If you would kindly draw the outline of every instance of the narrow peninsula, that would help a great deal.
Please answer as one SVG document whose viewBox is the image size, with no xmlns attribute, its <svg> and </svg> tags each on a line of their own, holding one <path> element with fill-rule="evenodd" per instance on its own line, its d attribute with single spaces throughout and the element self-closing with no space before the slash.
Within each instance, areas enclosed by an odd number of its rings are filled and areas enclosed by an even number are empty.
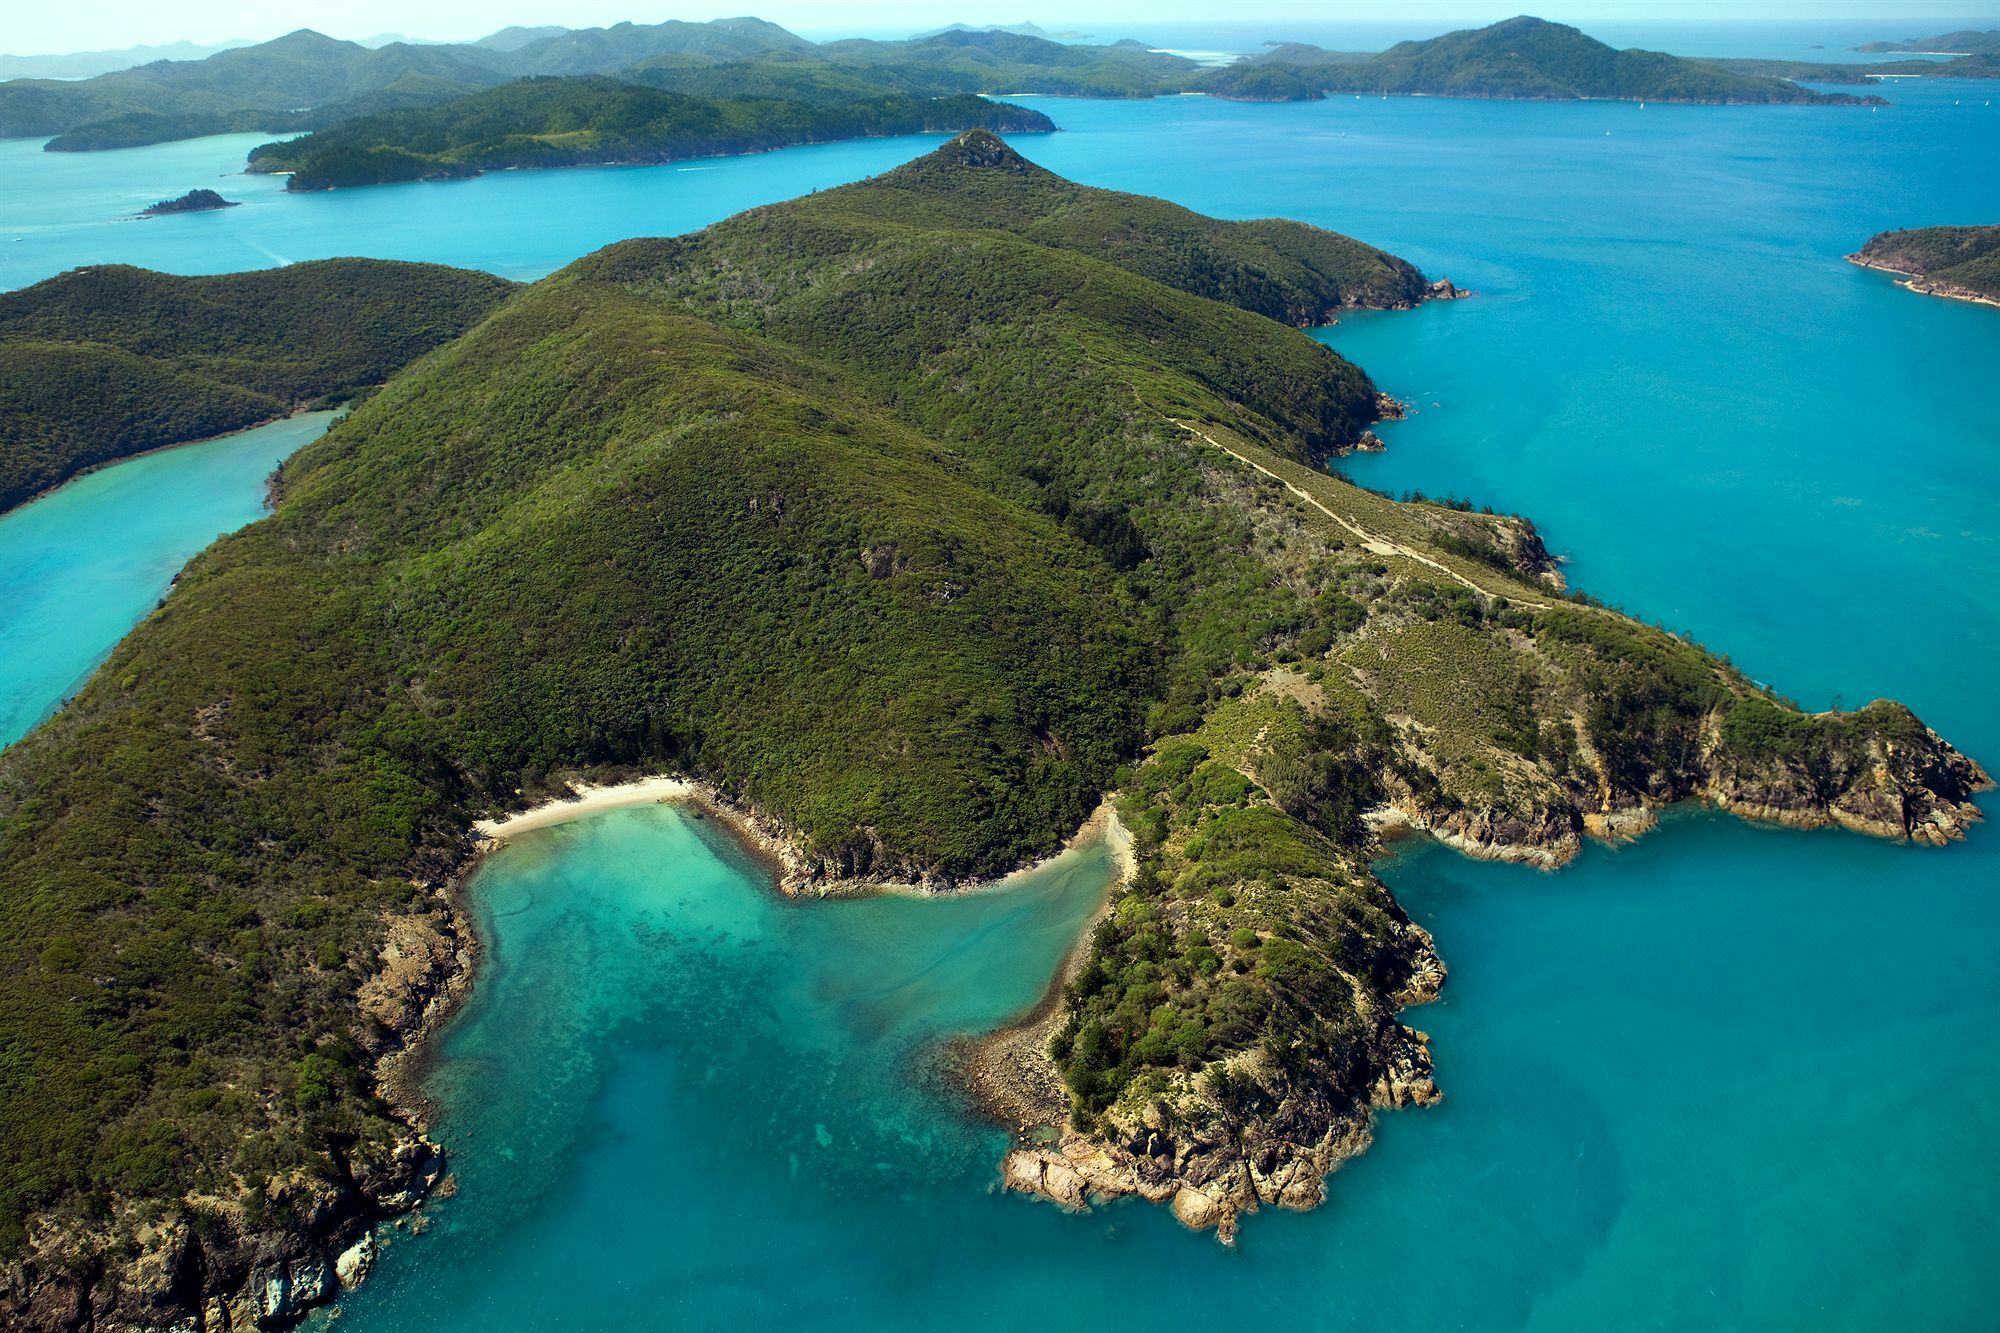
<svg viewBox="0 0 2000 1333">
<path fill-rule="evenodd" d="M 1288 221 L 1230 222 L 1065 181 L 976 130 L 884 176 L 744 213 L 690 235 L 615 243 L 492 305 L 467 332 L 412 362 L 280 471 L 273 515 L 209 547 L 62 712 L 0 756 L 0 1080 L 0 1310 L 12 1328 L 273 1326 L 296 1321 L 363 1270 L 371 1226 L 419 1204 L 446 1168 L 392 1071 L 466 972 L 471 940 L 454 892 L 480 845 L 474 828 L 590 783 L 672 773 L 706 785 L 787 848 L 793 884 L 966 884 L 1052 854 L 1110 797 L 1130 832 L 1132 862 L 1060 995 L 1047 1045 L 1027 1041 L 1036 1129 L 1005 1160 L 1006 1182 L 1071 1207 L 1137 1194 L 1228 1237 L 1258 1207 L 1311 1207 L 1383 1109 L 1436 1100 L 1432 1054 L 1402 1011 L 1439 994 L 1445 964 L 1370 866 L 1385 829 L 1418 827 L 1474 854 L 1558 866 L 1587 838 L 1635 835 L 1672 801 L 1699 800 L 1754 818 L 1940 844 L 1965 833 L 1987 774 L 1898 703 L 1810 715 L 1697 646 L 1565 591 L 1525 520 L 1376 496 L 1325 471 L 1382 410 L 1368 374 L 1296 328 L 1347 306 L 1409 304 L 1431 289 L 1426 274 L 1366 243 Z"/>
<path fill-rule="evenodd" d="M 1848 259 L 1850 263 L 1904 276 L 1898 285 L 1919 293 L 1991 305 L 2000 305 L 2000 225 L 1924 227 L 1879 233 Z"/>
</svg>

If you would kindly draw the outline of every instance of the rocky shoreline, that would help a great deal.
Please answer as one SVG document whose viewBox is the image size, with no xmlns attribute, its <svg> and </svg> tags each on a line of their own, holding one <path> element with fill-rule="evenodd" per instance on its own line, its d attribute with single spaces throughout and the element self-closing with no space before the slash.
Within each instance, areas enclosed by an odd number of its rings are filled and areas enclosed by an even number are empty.
<svg viewBox="0 0 2000 1333">
<path fill-rule="evenodd" d="M 443 1150 L 427 1136 L 436 1111 L 422 1091 L 427 1052 L 476 982 L 479 943 L 465 894 L 484 853 L 497 843 L 474 832 L 458 857 L 426 876 L 427 909 L 386 917 L 378 967 L 358 993 L 377 1089 L 405 1130 L 394 1142 L 344 1154 L 335 1182 L 297 1171 L 266 1190 L 270 1216 L 294 1218 L 293 1225 L 252 1225 L 238 1201 L 197 1201 L 234 1223 L 196 1233 L 183 1221 L 133 1228 L 144 1249 L 112 1275 L 97 1244 L 111 1227 L 43 1226 L 6 1275 L 6 1323 L 29 1329 L 132 1328 L 207 1330 L 287 1327 L 367 1278 L 383 1226 L 423 1230 L 422 1204 L 451 1190 Z M 1377 1111 L 1438 1102 L 1426 1037 L 1397 1021 L 1401 1009 L 1434 1001 L 1447 974 L 1428 932 L 1405 920 L 1391 946 L 1405 960 L 1407 980 L 1386 1005 L 1362 1005 L 1367 1036 L 1339 1061 L 1276 1066 L 1261 1049 L 1242 1052 L 1173 1084 L 1141 1105 L 1116 1107 L 1086 1130 L 1068 1123 L 1069 1095 L 1048 1047 L 1065 1018 L 1064 989 L 1087 960 L 1099 912 L 1081 933 L 1037 1006 L 1017 1024 L 955 1046 L 946 1060 L 976 1105 L 1016 1136 L 999 1169 L 999 1186 L 1079 1210 L 1129 1195 L 1168 1205 L 1182 1223 L 1232 1241 L 1240 1216 L 1266 1206 L 1309 1210 L 1325 1200 L 1327 1175 L 1369 1145 Z M 1981 817 L 1969 794 L 1993 784 L 1980 767 L 1927 729 L 1920 744 L 1881 743 L 1831 800 L 1803 799 L 1796 775 L 1709 772 L 1688 796 L 1747 817 L 1808 829 L 1835 824 L 1866 834 L 1944 845 Z M 1433 811 L 1405 792 L 1368 815 L 1378 840 L 1421 830 L 1467 855 L 1557 868 L 1578 854 L 1583 837 L 1631 838 L 1653 826 L 1657 808 L 1645 802 L 1601 810 Z M 699 782 L 669 797 L 721 822 L 788 896 L 941 891 L 965 887 L 878 862 L 860 873 L 809 855 L 779 822 Z M 1129 837 L 1107 801 L 1068 844 L 1109 837 L 1120 862 L 1113 889 L 1139 872 Z"/>
<path fill-rule="evenodd" d="M 978 1103 L 1013 1131 L 1016 1140 L 1001 1165 L 1000 1186 L 1079 1212 L 1128 1195 L 1168 1205 L 1183 1224 L 1232 1243 L 1240 1216 L 1268 1206 L 1309 1210 L 1325 1200 L 1328 1173 L 1369 1145 L 1376 1112 L 1439 1101 L 1425 1035 L 1399 1023 L 1400 1010 L 1437 999 L 1447 972 L 1427 931 L 1406 921 L 1393 945 L 1407 963 L 1407 980 L 1385 1005 L 1370 1004 L 1362 987 L 1355 992 L 1368 1036 L 1340 1060 L 1278 1065 L 1261 1048 L 1241 1052 L 1195 1074 L 1177 1073 L 1161 1095 L 1121 1101 L 1088 1128 L 1069 1122 L 1069 1095 L 1048 1047 L 1062 1019 L 1061 991 L 1084 960 L 1073 955 L 1042 1004 L 1020 1024 L 972 1043 L 962 1066 Z M 1730 771 L 1719 760 L 1719 738 L 1712 730 L 1701 784 L 1678 799 L 1700 801 L 1741 817 L 1803 829 L 1836 825 L 1867 835 L 1939 846 L 1962 837 L 1982 815 L 1969 797 L 1995 785 L 1982 768 L 1926 728 L 1908 743 L 1877 741 L 1836 793 L 1817 790 L 1807 776 L 1781 767 L 1753 776 Z M 1591 810 L 1559 799 L 1525 809 L 1431 810 L 1409 789 L 1367 814 L 1376 852 L 1389 839 L 1421 831 L 1467 856 L 1557 869 L 1577 855 L 1585 837 L 1627 841 L 1657 826 L 1660 806 L 1641 800 Z"/>
<path fill-rule="evenodd" d="M 1936 282 L 1919 272 L 1874 260 L 1858 252 L 1845 256 L 1847 262 L 1863 268 L 1899 276 L 1896 285 L 1914 293 L 1983 305 L 2000 307 L 2000 299 L 1988 293 L 1952 284 Z"/>
<path fill-rule="evenodd" d="M 1023 1127 L 999 1168 L 1001 1189 L 1040 1197 L 1072 1212 L 1131 1196 L 1166 1205 L 1191 1230 L 1215 1230 L 1222 1243 L 1233 1244 L 1240 1216 L 1268 1206 L 1308 1211 L 1325 1201 L 1327 1176 L 1370 1145 L 1375 1112 L 1439 1102 L 1426 1035 L 1396 1021 L 1398 1010 L 1436 1000 L 1446 974 L 1428 933 L 1411 923 L 1404 942 L 1411 952 L 1411 980 L 1387 1009 L 1362 1012 L 1373 1034 L 1353 1058 L 1335 1067 L 1309 1062 L 1287 1069 L 1259 1050 L 1241 1053 L 1195 1077 L 1177 1077 L 1172 1087 L 1135 1109 L 1120 1105 L 1091 1130 L 1043 1124 Z M 1057 1088 L 1061 1083 L 1044 1045 L 1038 1049 Z M 998 1035 L 981 1044 L 987 1051 L 1009 1049 Z M 1030 1076 L 1018 1072 L 1010 1086 L 1020 1087 Z"/>
</svg>

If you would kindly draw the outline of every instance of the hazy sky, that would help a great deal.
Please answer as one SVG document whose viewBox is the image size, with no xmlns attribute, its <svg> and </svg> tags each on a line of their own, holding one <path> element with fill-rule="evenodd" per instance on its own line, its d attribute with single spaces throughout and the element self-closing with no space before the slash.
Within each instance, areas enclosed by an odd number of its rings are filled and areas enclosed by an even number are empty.
<svg viewBox="0 0 2000 1333">
<path fill-rule="evenodd" d="M 1947 28 L 1970 20 L 2000 27 L 2000 0 L 1190 0 L 1067 0 L 1057 5 L 1019 0 L 578 0 L 163 0 L 6 0 L 0 24 L 0 50 L 14 54 L 39 54 L 188 40 L 263 39 L 303 26 L 354 40 L 389 31 L 426 39 L 468 40 L 510 24 L 560 23 L 572 27 L 752 13 L 800 30 L 917 30 L 950 22 L 1016 22 L 1028 17 L 1051 29 L 1142 30 L 1151 24 L 1210 19 L 1231 22 L 1273 21 L 1401 20 L 1434 27 L 1441 21 L 1488 22 L 1523 12 L 1586 26 L 1590 20 L 1680 20 L 1884 19 L 1886 36 L 1929 35 L 1941 14 Z"/>
</svg>

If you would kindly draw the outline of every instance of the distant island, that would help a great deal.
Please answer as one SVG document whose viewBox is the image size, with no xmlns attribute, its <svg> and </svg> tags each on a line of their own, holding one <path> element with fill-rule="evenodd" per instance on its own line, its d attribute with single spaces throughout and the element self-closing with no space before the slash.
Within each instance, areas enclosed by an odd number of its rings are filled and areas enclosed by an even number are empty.
<svg viewBox="0 0 2000 1333">
<path fill-rule="evenodd" d="M 1347 307 L 1410 304 L 1434 290 L 1430 276 L 1376 246 L 1290 221 L 1230 221 L 1061 179 L 978 129 L 882 176 L 744 213 L 689 235 L 618 242 L 522 289 L 434 270 L 420 284 L 441 306 L 393 355 L 437 344 L 279 470 L 272 516 L 208 548 L 55 718 L 0 755 L 0 1028 L 15 1097 L 0 1120 L 0 1306 L 26 1329 L 286 1326 L 366 1272 L 372 1226 L 420 1205 L 447 1169 L 393 1065 L 424 1040 L 478 958 L 460 886 L 480 854 L 477 824 L 596 783 L 674 774 L 757 833 L 788 889 L 971 884 L 1052 853 L 1092 817 L 1128 832 L 1130 859 L 1043 1024 L 996 1038 L 967 1078 L 1018 1133 L 1004 1183 L 1073 1208 L 1135 1195 L 1228 1238 L 1252 1211 L 1321 1203 L 1329 1170 L 1367 1145 L 1376 1114 L 1437 1100 L 1430 1048 L 1402 1019 L 1445 982 L 1438 949 L 1371 869 L 1385 828 L 1419 828 L 1475 855 L 1554 866 L 1686 799 L 1784 824 L 1943 844 L 1971 825 L 1987 774 L 1898 703 L 1807 714 L 1696 645 L 1567 592 L 1529 522 L 1454 504 L 1391 501 L 1328 472 L 1385 410 L 1366 372 L 1295 328 Z M 259 292 L 240 291 L 192 338 L 169 317 L 207 282 L 116 269 L 0 301 L 21 339 L 112 339 L 192 369 L 227 346 L 244 374 L 286 343 Z M 329 272 L 312 290 L 314 317 L 370 328 Z"/>
<path fill-rule="evenodd" d="M 204 188 L 196 188 L 179 197 L 159 201 L 143 209 L 138 216 L 149 217 L 188 212 L 210 211 L 239 206 L 238 202 L 227 200 L 215 191 Z"/>
<path fill-rule="evenodd" d="M 1052 132 L 1055 124 L 1040 112 L 967 94 L 920 98 L 900 93 L 840 97 L 814 102 L 757 97 L 699 97 L 591 76 L 528 79 L 435 106 L 367 117 L 296 139 L 263 145 L 250 153 L 250 171 L 289 173 L 288 190 L 319 190 L 412 180 L 461 178 L 494 169 L 656 163 L 864 137 L 985 128 L 1015 133 Z"/>
<path fill-rule="evenodd" d="M 1912 38 L 1897 42 L 1877 41 L 1853 48 L 1857 52 L 1870 53 L 1911 52 L 1916 53 L 1958 55 L 2000 54 L 2000 30 L 1958 30 L 1952 32 L 1921 38 Z"/>
<path fill-rule="evenodd" d="M 2000 225 L 1944 226 L 1883 232 L 1873 237 L 1847 260 L 1858 265 L 1906 276 L 1900 285 L 1919 293 L 2000 306 Z"/>
<path fill-rule="evenodd" d="M 992 32 L 1050 40 L 1084 40 L 1089 34 L 1071 30 L 1063 31 L 1049 31 L 1030 21 L 1024 21 L 1016 24 L 996 24 L 972 25 L 957 23 L 916 34 L 912 40 L 923 40 L 954 33 L 967 32 Z"/>
<path fill-rule="evenodd" d="M 1220 96 L 1273 101 L 1317 99 L 1333 93 L 1543 100 L 1601 99 L 1671 103 L 1857 105 L 1882 99 L 1817 92 L 1768 74 L 1728 70 L 1713 62 L 1639 50 L 1617 50 L 1572 27 L 1521 16 L 1480 29 L 1453 32 L 1430 40 L 1404 42 L 1376 56 L 1363 56 L 1288 43 L 1204 76 L 1196 87 Z"/>
<path fill-rule="evenodd" d="M 1214 68 L 1131 39 L 1095 44 L 1051 40 L 1026 26 L 976 29 L 956 26 L 907 40 L 844 39 L 817 43 L 755 18 L 582 29 L 512 27 L 472 43 L 362 45 L 306 30 L 198 60 L 158 62 L 75 81 L 19 79 L 0 83 L 0 137 L 46 137 L 48 151 L 92 151 L 224 133 L 319 131 L 361 119 L 437 105 L 527 78 L 594 76 L 690 95 L 824 101 L 831 93 L 864 100 L 900 96 L 919 99 L 968 94 L 1140 98 L 1193 93 L 1250 101 L 1310 100 L 1337 93 L 1549 100 L 1596 98 L 1696 103 L 1853 105 L 1875 99 L 1806 89 L 1768 69 L 1609 47 L 1571 27 L 1526 17 L 1367 54 L 1282 42 L 1233 64 Z M 1863 71 L 1832 81 L 1864 83 Z"/>
<path fill-rule="evenodd" d="M 1714 59 L 1703 62 L 1724 70 L 1808 82 L 1863 86 L 1879 84 L 1883 79 L 1913 77 L 1983 79 L 2000 78 L 2000 55 L 1976 54 L 1943 61 L 1918 59 L 1841 64 L 1773 59 L 1739 58 Z"/>
</svg>

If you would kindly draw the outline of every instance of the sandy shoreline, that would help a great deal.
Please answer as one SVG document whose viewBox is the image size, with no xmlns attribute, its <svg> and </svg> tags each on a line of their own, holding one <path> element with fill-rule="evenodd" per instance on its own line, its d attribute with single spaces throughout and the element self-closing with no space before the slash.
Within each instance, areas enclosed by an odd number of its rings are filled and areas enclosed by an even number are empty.
<svg viewBox="0 0 2000 1333">
<path fill-rule="evenodd" d="M 704 789 L 689 780 L 667 776 L 655 776 L 629 782 L 603 785 L 575 784 L 573 797 L 557 799 L 506 817 L 475 821 L 474 832 L 485 840 L 500 843 L 526 832 L 554 826 L 613 809 L 697 798 L 707 794 Z"/>
</svg>

